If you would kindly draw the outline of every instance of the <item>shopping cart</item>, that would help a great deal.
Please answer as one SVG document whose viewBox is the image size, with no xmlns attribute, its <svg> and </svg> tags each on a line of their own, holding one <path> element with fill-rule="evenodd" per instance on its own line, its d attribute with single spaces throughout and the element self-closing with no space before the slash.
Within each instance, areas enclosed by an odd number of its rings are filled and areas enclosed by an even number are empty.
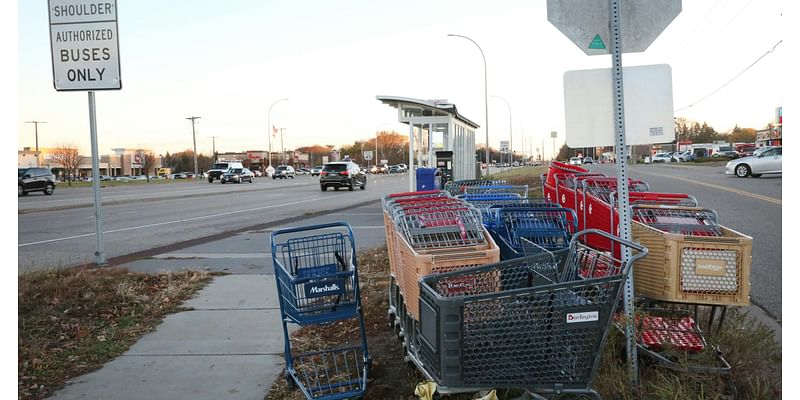
<svg viewBox="0 0 800 400">
<path fill-rule="evenodd" d="M 458 206 L 442 209 L 414 210 L 395 217 L 399 233 L 407 239 L 413 248 L 418 250 L 444 248 L 476 246 L 485 244 L 486 240 L 483 233 L 482 217 L 480 211 L 464 202 Z"/>
<path fill-rule="evenodd" d="M 488 185 L 486 186 L 470 186 L 464 188 L 464 193 L 467 194 L 516 194 L 523 198 L 528 198 L 528 185 Z"/>
<path fill-rule="evenodd" d="M 472 391 L 488 388 L 521 388 L 539 394 L 581 393 L 600 399 L 599 395 L 591 387 L 621 292 L 632 263 L 647 253 L 646 248 L 597 230 L 588 230 L 577 233 L 570 242 L 570 247 L 554 253 L 542 252 L 536 255 L 444 274 L 427 276 L 421 280 L 420 319 L 419 323 L 420 343 L 419 359 L 411 359 L 426 377 L 436 382 L 440 393 Z M 563 260 L 565 277 L 577 277 L 578 271 L 587 268 L 580 263 L 590 255 L 608 264 L 607 275 L 554 281 L 538 271 L 558 270 L 557 260 Z M 602 235 L 632 250 L 632 256 L 627 262 L 580 244 L 582 236 L 595 234 Z"/>
<path fill-rule="evenodd" d="M 284 337 L 287 381 L 298 386 L 308 399 L 322 399 L 331 400 L 363 396 L 366 390 L 367 378 L 371 363 L 368 351 L 360 296 L 354 238 L 351 228 L 346 222 L 324 224 L 278 230 L 271 234 L 272 252 Z M 295 350 L 286 324 L 309 325 L 326 325 L 337 321 L 350 321 L 358 326 L 359 338 L 344 346 L 332 349 L 316 349 L 302 352 Z"/>
<path fill-rule="evenodd" d="M 522 238 L 527 239 L 548 250 L 553 251 L 568 247 L 570 239 L 575 233 L 577 228 L 575 212 L 567 208 L 544 207 L 540 208 L 530 207 L 502 207 L 497 209 L 495 221 L 492 225 L 490 231 L 501 249 L 501 256 L 503 260 L 524 256 Z"/>
<path fill-rule="evenodd" d="M 702 332 L 692 315 L 686 310 L 649 307 L 637 307 L 637 312 L 635 318 L 637 353 L 655 361 L 659 366 L 677 371 L 699 374 L 711 374 L 724 375 L 730 373 L 731 367 L 718 347 L 709 346 Z M 615 320 L 615 326 L 620 332 L 624 332 L 625 319 L 623 315 L 616 315 Z"/>
<path fill-rule="evenodd" d="M 722 228 L 718 225 L 718 215 L 716 211 L 711 209 L 696 207 L 668 206 L 663 205 L 635 204 L 631 206 L 633 219 L 639 222 L 664 232 L 684 235 L 699 236 L 723 236 Z"/>
<path fill-rule="evenodd" d="M 452 195 L 457 195 L 465 193 L 465 189 L 468 187 L 480 186 L 503 185 L 507 184 L 507 180 L 493 180 L 475 179 L 470 180 L 462 180 L 451 182 L 445 184 L 444 190 L 448 192 Z"/>
</svg>

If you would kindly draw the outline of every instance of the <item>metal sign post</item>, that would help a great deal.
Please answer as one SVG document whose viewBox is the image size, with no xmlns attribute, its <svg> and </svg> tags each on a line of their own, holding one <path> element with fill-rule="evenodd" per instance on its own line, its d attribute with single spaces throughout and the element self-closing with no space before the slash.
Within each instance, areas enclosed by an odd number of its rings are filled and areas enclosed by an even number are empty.
<svg viewBox="0 0 800 400">
<path fill-rule="evenodd" d="M 58 91 L 88 91 L 89 119 L 92 156 L 93 186 L 97 248 L 95 254 L 97 266 L 107 266 L 103 244 L 102 217 L 99 184 L 99 156 L 97 138 L 95 90 L 121 90 L 119 47 L 117 23 L 117 0 L 48 0 L 48 8 L 50 31 L 53 80 L 54 88 Z"/>
<path fill-rule="evenodd" d="M 621 54 L 625 52 L 643 52 L 681 11 L 681 0 L 623 0 L 593 1 L 589 2 L 582 0 L 547 0 L 548 20 L 575 44 L 587 55 L 611 54 L 612 60 L 612 90 L 614 115 L 615 149 L 617 160 L 617 180 L 619 223 L 620 237 L 631 242 L 631 222 L 629 206 L 629 190 L 627 174 L 627 147 L 625 129 L 623 72 Z M 624 311 L 626 315 L 626 341 L 629 375 L 634 391 L 638 392 L 639 382 L 633 314 L 633 268 L 627 278 L 624 293 Z M 622 260 L 626 262 L 631 258 L 630 249 L 623 249 Z M 570 135 L 569 129 L 565 134 Z"/>
<path fill-rule="evenodd" d="M 624 99 L 622 64 L 622 39 L 620 33 L 620 21 L 619 0 L 609 0 L 609 29 L 611 33 L 612 68 L 612 87 L 614 98 L 614 107 L 616 139 L 615 149 L 617 160 L 617 174 L 618 210 L 620 218 L 619 224 L 620 236 L 625 240 L 631 243 L 631 224 L 629 204 L 629 190 L 627 172 L 627 150 L 625 132 Z M 626 319 L 625 329 L 628 372 L 634 391 L 638 393 L 639 379 L 635 334 L 633 297 L 633 268 L 630 267 L 624 290 L 624 311 Z M 631 257 L 630 247 L 621 245 L 623 264 L 628 263 Z"/>
</svg>

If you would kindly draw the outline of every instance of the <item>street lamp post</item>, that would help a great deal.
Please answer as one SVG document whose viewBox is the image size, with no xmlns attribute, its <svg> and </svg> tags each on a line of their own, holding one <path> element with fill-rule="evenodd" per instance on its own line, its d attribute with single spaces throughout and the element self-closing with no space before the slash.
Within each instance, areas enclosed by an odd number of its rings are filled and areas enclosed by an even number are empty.
<svg viewBox="0 0 800 400">
<path fill-rule="evenodd" d="M 268 154 L 269 152 L 269 166 L 271 166 L 272 156 L 271 158 L 272 148 L 271 142 L 272 132 L 272 127 L 270 119 L 271 119 L 271 113 L 272 107 L 276 104 L 281 101 L 287 101 L 290 99 L 286 98 L 282 98 L 277 100 L 270 105 L 268 112 L 268 133 L 269 149 Z"/>
<path fill-rule="evenodd" d="M 35 126 L 35 150 L 37 154 L 37 158 L 38 156 L 39 149 L 38 144 L 38 124 L 42 123 L 43 124 L 47 122 L 45 121 L 24 121 L 27 123 L 33 123 Z"/>
<path fill-rule="evenodd" d="M 212 136 L 209 138 L 212 138 L 212 152 L 213 162 L 215 163 L 217 162 L 215 146 L 215 139 L 221 137 L 216 136 Z"/>
<path fill-rule="evenodd" d="M 510 137 L 509 152 L 510 156 L 510 160 L 509 169 L 513 168 L 513 134 L 512 115 L 510 106 L 508 102 L 502 97 L 493 95 L 493 97 L 500 99 L 507 105 L 509 113 L 509 121 Z"/>
<path fill-rule="evenodd" d="M 484 64 L 484 72 L 485 116 L 485 159 L 487 166 L 487 173 L 488 175 L 489 155 L 489 129 L 488 106 L 488 85 L 486 61 L 485 56 L 480 46 L 472 39 L 466 36 L 454 34 L 448 34 L 448 36 L 459 37 L 464 38 L 470 41 L 477 46 L 482 56 Z"/>
</svg>

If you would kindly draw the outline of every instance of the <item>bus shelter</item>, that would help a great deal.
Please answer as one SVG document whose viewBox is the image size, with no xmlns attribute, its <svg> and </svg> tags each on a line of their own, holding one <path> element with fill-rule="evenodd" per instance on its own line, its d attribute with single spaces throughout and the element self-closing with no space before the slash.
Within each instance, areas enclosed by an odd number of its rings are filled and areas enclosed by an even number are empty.
<svg viewBox="0 0 800 400">
<path fill-rule="evenodd" d="M 415 167 L 437 167 L 437 153 L 452 152 L 452 165 L 451 176 L 453 180 L 476 179 L 475 132 L 479 126 L 465 117 L 459 114 L 455 105 L 443 100 L 424 100 L 393 96 L 376 96 L 377 100 L 398 110 L 398 122 L 409 125 L 409 157 L 408 161 L 410 180 L 409 187 L 411 192 L 416 189 Z"/>
</svg>

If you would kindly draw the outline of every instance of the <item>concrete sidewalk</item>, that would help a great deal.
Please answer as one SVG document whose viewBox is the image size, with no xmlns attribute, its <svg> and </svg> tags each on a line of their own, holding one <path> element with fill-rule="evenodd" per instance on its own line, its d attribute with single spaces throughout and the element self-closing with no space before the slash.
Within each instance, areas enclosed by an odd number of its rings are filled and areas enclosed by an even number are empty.
<svg viewBox="0 0 800 400">
<path fill-rule="evenodd" d="M 262 400 L 283 367 L 283 336 L 276 294 L 274 277 L 270 275 L 229 275 L 217 277 L 195 297 L 184 304 L 192 310 L 169 315 L 155 331 L 143 337 L 123 355 L 108 363 L 98 371 L 79 377 L 51 398 L 57 399 L 118 399 L 123 400 L 150 399 L 241 399 Z"/>
</svg>

